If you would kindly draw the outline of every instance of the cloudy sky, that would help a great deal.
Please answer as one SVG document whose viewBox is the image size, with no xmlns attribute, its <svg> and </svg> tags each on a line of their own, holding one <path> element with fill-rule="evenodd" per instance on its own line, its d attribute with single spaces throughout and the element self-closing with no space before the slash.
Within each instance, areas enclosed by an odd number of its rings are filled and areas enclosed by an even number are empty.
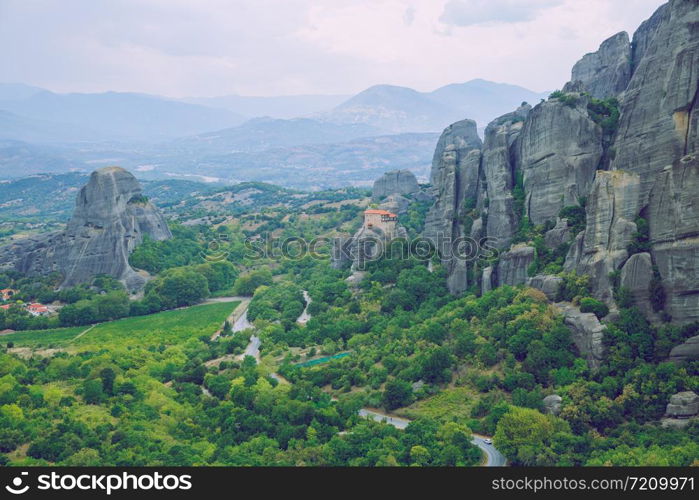
<svg viewBox="0 0 699 500">
<path fill-rule="evenodd" d="M 0 81 L 23 82 L 62 92 L 132 91 L 174 96 L 329 94 L 352 94 L 378 82 L 431 90 L 445 84 L 479 78 L 522 85 L 538 92 L 558 88 L 568 79 L 571 66 L 584 53 L 595 50 L 603 39 L 623 29 L 630 33 L 661 4 L 661 0 L 141 0 L 0 0 Z"/>
</svg>

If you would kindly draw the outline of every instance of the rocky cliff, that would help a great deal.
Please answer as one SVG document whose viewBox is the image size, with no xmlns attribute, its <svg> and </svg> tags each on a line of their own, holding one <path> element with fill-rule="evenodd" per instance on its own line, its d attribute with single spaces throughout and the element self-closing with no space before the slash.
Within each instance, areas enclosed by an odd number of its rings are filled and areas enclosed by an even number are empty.
<svg viewBox="0 0 699 500">
<path fill-rule="evenodd" d="M 415 193 L 420 189 L 415 175 L 410 170 L 393 170 L 385 173 L 373 183 L 372 198 L 374 201 L 378 201 L 390 195 L 409 195 Z"/>
<path fill-rule="evenodd" d="M 36 275 L 57 272 L 63 276 L 62 287 L 72 286 L 83 283 L 89 283 L 96 275 L 105 274 L 119 279 L 132 291 L 144 286 L 145 278 L 130 267 L 128 260 L 130 254 L 146 235 L 155 240 L 163 240 L 172 237 L 166 222 L 159 212 L 142 194 L 141 187 L 133 175 L 120 167 L 106 167 L 93 172 L 88 183 L 78 192 L 74 213 L 64 230 L 16 242 L 0 249 L 0 265 L 11 267 L 26 275 Z"/>
<path fill-rule="evenodd" d="M 602 99 L 616 96 L 626 89 L 632 74 L 632 49 L 628 34 L 624 32 L 620 32 L 606 40 L 601 44 L 598 51 L 586 55 L 572 68 L 571 81 L 582 83 L 583 87 L 595 98 Z"/>
<path fill-rule="evenodd" d="M 554 220 L 564 206 L 578 205 L 589 191 L 602 157 L 602 129 L 590 117 L 587 110 L 587 98 L 572 93 L 569 102 L 556 97 L 534 107 L 524 125 L 519 141 L 518 167 L 523 173 L 526 213 L 532 223 L 541 224 L 549 220 Z"/>
<path fill-rule="evenodd" d="M 584 56 L 572 69 L 570 82 L 544 102 L 521 108 L 492 122 L 487 128 L 482 146 L 467 119 L 446 129 L 436 147 L 431 179 L 436 200 L 426 220 L 424 236 L 434 241 L 437 233 L 460 237 L 473 235 L 490 240 L 501 251 L 498 259 L 468 273 L 456 265 L 447 266 L 452 292 L 459 292 L 476 283 L 483 291 L 493 286 L 524 283 L 544 287 L 550 296 L 561 281 L 553 276 L 562 270 L 590 276 L 593 295 L 607 303 L 614 312 L 616 292 L 622 287 L 649 320 L 685 323 L 699 320 L 699 112 L 699 3 L 695 0 L 670 0 L 636 30 L 630 43 L 627 33 L 619 33 L 604 41 L 597 52 Z M 599 358 L 601 330 L 595 332 L 595 361 Z M 564 265 L 552 259 L 550 254 L 565 255 Z M 591 345 L 582 333 L 579 345 Z"/>
</svg>

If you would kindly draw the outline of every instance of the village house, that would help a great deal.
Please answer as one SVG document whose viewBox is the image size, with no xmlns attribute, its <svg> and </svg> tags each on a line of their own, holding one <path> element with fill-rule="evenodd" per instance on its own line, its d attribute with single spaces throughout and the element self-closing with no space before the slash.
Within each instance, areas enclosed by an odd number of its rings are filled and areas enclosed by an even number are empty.
<svg viewBox="0 0 699 500">
<path fill-rule="evenodd" d="M 50 312 L 49 308 L 45 305 L 38 303 L 32 303 L 28 304 L 26 308 L 29 313 L 34 316 L 39 316 L 48 315 Z"/>
<path fill-rule="evenodd" d="M 12 299 L 12 297 L 16 294 L 16 290 L 8 288 L 0 290 L 0 297 L 1 295 L 3 301 L 7 301 Z"/>
<path fill-rule="evenodd" d="M 395 233 L 398 216 L 395 214 L 385 210 L 373 209 L 369 209 L 364 211 L 364 227 L 367 229 L 382 231 L 387 237 L 391 238 Z"/>
</svg>

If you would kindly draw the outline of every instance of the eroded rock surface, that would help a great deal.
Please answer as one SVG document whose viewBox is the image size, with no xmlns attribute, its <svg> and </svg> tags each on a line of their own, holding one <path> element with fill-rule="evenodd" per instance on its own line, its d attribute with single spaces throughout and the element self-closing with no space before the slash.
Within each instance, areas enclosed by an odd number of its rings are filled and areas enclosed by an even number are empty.
<svg viewBox="0 0 699 500">
<path fill-rule="evenodd" d="M 78 193 L 74 213 L 65 230 L 21 241 L 0 249 L 0 263 L 27 275 L 40 275 L 58 272 L 63 276 L 62 287 L 72 286 L 91 282 L 96 275 L 103 274 L 110 275 L 124 282 L 128 289 L 137 290 L 143 286 L 146 279 L 132 269 L 128 262 L 129 255 L 146 235 L 155 240 L 163 240 L 172 237 L 167 224 L 158 210 L 142 195 L 141 186 L 133 175 L 119 167 L 106 167 L 93 172 L 88 183 Z"/>
<path fill-rule="evenodd" d="M 616 96 L 626 89 L 631 77 L 632 67 L 632 61 L 631 46 L 628 34 L 624 32 L 620 32 L 604 41 L 596 52 L 587 54 L 573 66 L 571 80 L 581 82 L 585 90 L 598 99 L 603 99 Z"/>
</svg>

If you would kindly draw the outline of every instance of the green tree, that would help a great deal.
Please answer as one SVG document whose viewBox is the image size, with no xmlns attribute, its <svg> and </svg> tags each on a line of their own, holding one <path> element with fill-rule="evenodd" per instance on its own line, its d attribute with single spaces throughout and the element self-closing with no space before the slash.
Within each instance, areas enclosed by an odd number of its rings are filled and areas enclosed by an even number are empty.
<svg viewBox="0 0 699 500">
<path fill-rule="evenodd" d="M 400 407 L 407 406 L 413 402 L 413 391 L 410 383 L 399 379 L 391 379 L 385 385 L 385 389 L 383 393 L 382 400 L 384 407 L 389 411 Z"/>
<path fill-rule="evenodd" d="M 563 419 L 549 415 L 544 415 L 537 411 L 529 408 L 511 407 L 508 412 L 503 415 L 498 422 L 494 438 L 494 445 L 513 463 L 524 465 L 555 465 L 555 456 L 551 449 L 552 444 L 557 433 L 570 433 L 568 425 Z"/>
<path fill-rule="evenodd" d="M 82 393 L 84 401 L 89 404 L 99 404 L 103 401 L 105 394 L 104 395 L 103 385 L 102 381 L 98 379 L 85 380 L 82 386 Z"/>
</svg>

